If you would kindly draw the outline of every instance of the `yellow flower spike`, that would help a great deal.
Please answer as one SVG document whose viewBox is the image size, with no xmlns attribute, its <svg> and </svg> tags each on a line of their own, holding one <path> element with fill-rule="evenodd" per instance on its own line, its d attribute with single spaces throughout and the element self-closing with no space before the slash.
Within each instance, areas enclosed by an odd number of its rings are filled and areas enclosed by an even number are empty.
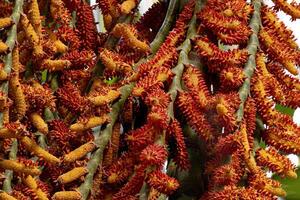
<svg viewBox="0 0 300 200">
<path fill-rule="evenodd" d="M 71 62 L 68 60 L 55 60 L 45 59 L 44 61 L 43 59 L 42 65 L 42 69 L 48 69 L 50 71 L 61 71 L 65 69 L 67 69 L 71 66 Z"/>
<path fill-rule="evenodd" d="M 272 0 L 274 3 L 277 9 L 278 8 L 279 8 L 287 14 L 291 16 L 293 20 L 298 19 L 300 18 L 300 10 L 299 5 L 296 4 L 296 2 L 290 3 L 286 0 Z"/>
<path fill-rule="evenodd" d="M 88 122 L 78 122 L 74 124 L 71 125 L 70 128 L 73 131 L 77 132 L 81 132 L 95 127 L 103 124 L 109 121 L 109 116 L 105 114 L 99 117 L 98 116 L 89 118 L 87 121 Z"/>
<path fill-rule="evenodd" d="M 46 194 L 39 188 L 38 187 L 36 180 L 30 175 L 26 177 L 23 181 L 27 186 L 28 188 L 32 189 L 37 196 L 39 200 L 48 200 L 47 195 L 48 194 Z"/>
<path fill-rule="evenodd" d="M 104 25 L 106 30 L 110 30 L 112 27 L 111 28 L 113 19 L 112 16 L 109 14 L 104 14 L 103 17 Z"/>
<path fill-rule="evenodd" d="M 30 176 L 30 175 L 26 177 L 23 181 L 29 188 L 33 189 L 37 189 L 38 187 L 38 186 L 35 180 L 32 176 Z"/>
<path fill-rule="evenodd" d="M 21 17 L 21 21 L 20 21 L 27 38 L 30 42 L 32 45 L 34 50 L 33 53 L 35 56 L 40 57 L 43 55 L 44 55 L 43 48 L 40 42 L 40 39 L 38 35 L 35 31 L 33 27 L 29 21 L 26 15 L 24 13 Z"/>
<path fill-rule="evenodd" d="M 12 68 L 13 72 L 11 75 L 9 82 L 9 92 L 11 95 L 14 102 L 17 113 L 17 117 L 19 120 L 23 118 L 25 115 L 27 110 L 27 106 L 25 96 L 21 86 L 19 75 L 19 70 L 20 66 L 19 59 L 19 54 L 18 47 L 17 47 L 13 49 L 12 56 Z"/>
<path fill-rule="evenodd" d="M 4 71 L 6 70 L 0 69 L 0 81 L 2 81 L 7 80 L 8 76 L 8 74 Z"/>
<path fill-rule="evenodd" d="M 61 192 L 57 192 L 52 196 L 52 200 L 80 200 L 81 198 L 81 194 L 79 192 L 75 191 L 59 191 Z"/>
<path fill-rule="evenodd" d="M 7 53 L 8 52 L 9 48 L 5 43 L 0 40 L 0 54 Z"/>
<path fill-rule="evenodd" d="M 17 200 L 17 199 L 10 195 L 5 192 L 2 192 L 1 190 L 0 195 L 0 200 Z"/>
<path fill-rule="evenodd" d="M 252 173 L 256 173 L 259 169 L 256 163 L 254 156 L 252 154 L 249 143 L 248 138 L 246 126 L 245 124 L 242 124 L 240 128 L 240 141 L 244 149 L 244 158 L 247 165 L 247 166 Z"/>
<path fill-rule="evenodd" d="M 96 148 L 96 146 L 93 142 L 89 142 L 85 144 L 84 144 L 76 149 L 72 151 L 64 156 L 63 161 L 68 162 L 73 162 L 83 157 L 87 154 L 92 151 Z"/>
<path fill-rule="evenodd" d="M 115 37 L 123 37 L 129 46 L 134 48 L 140 51 L 146 53 L 151 51 L 150 46 L 145 42 L 138 39 L 137 36 L 135 28 L 127 24 L 122 24 L 120 23 L 116 25 L 113 30 L 112 33 Z"/>
<path fill-rule="evenodd" d="M 55 42 L 53 43 L 57 53 L 63 53 L 67 52 L 68 48 L 69 47 L 65 45 L 62 41 L 58 40 L 55 40 L 57 41 L 53 41 Z"/>
<path fill-rule="evenodd" d="M 39 8 L 38 1 L 36 0 L 31 0 L 30 4 L 29 5 L 29 10 L 28 15 L 31 23 L 34 29 L 39 36 L 41 36 L 42 29 L 41 22 L 41 18 Z"/>
<path fill-rule="evenodd" d="M 123 14 L 128 14 L 135 8 L 137 4 L 136 0 L 125 0 L 121 5 L 120 7 L 122 15 Z"/>
<path fill-rule="evenodd" d="M 272 29 L 275 29 L 277 33 L 278 34 L 289 44 L 291 48 L 297 49 L 298 47 L 297 43 L 295 41 L 293 34 L 293 32 L 287 28 L 285 24 L 281 21 L 279 19 L 276 14 L 272 9 L 266 7 L 262 9 L 262 21 L 265 26 Z"/>
<path fill-rule="evenodd" d="M 265 46 L 270 52 L 274 57 L 278 57 L 279 62 L 291 73 L 294 75 L 298 75 L 298 71 L 296 67 L 295 66 L 296 64 L 291 55 L 290 56 L 288 50 L 287 52 L 283 51 L 281 47 L 277 45 L 280 45 L 280 43 L 278 44 L 266 30 L 262 29 L 261 29 L 259 33 L 260 39 Z"/>
<path fill-rule="evenodd" d="M 30 114 L 30 118 L 32 122 L 34 127 L 38 129 L 37 130 L 41 132 L 42 133 L 47 134 L 48 132 L 48 126 L 46 122 L 44 120 L 38 113 L 35 112 Z"/>
<path fill-rule="evenodd" d="M 1 128 L 0 131 L 0 138 L 16 138 L 18 137 L 17 133 L 6 128 Z"/>
<path fill-rule="evenodd" d="M 41 173 L 41 171 L 36 167 L 32 167 L 26 166 L 22 163 L 18 162 L 14 160 L 8 160 L 0 159 L 0 168 L 16 171 L 15 172 L 31 175 L 33 176 L 40 175 Z"/>
<path fill-rule="evenodd" d="M 66 184 L 78 179 L 79 178 L 88 172 L 88 170 L 84 167 L 77 167 L 59 176 L 58 179 L 57 179 L 60 184 Z"/>
<path fill-rule="evenodd" d="M 277 187 L 279 188 L 275 187 L 272 186 L 268 184 L 264 186 L 264 189 L 270 193 L 277 196 L 284 197 L 286 196 L 286 191 L 279 187 Z"/>
<path fill-rule="evenodd" d="M 9 17 L 5 17 L 7 18 L 0 18 L 0 29 L 8 27 L 12 25 L 13 23 L 12 19 Z"/>
<path fill-rule="evenodd" d="M 280 175 L 295 179 L 297 178 L 297 175 L 295 171 L 295 167 L 287 157 L 285 157 L 278 152 L 275 148 L 271 147 L 268 147 L 270 148 L 266 150 L 264 149 L 258 149 L 256 152 L 256 158 L 257 162 L 259 165 L 268 167 L 270 170 Z"/>
<path fill-rule="evenodd" d="M 99 106 L 107 104 L 115 100 L 120 96 L 120 92 L 115 90 L 110 90 L 107 94 L 93 97 L 89 97 L 89 99 L 94 105 Z"/>
<path fill-rule="evenodd" d="M 27 150 L 39 157 L 41 157 L 46 161 L 52 163 L 59 163 L 60 161 L 59 159 L 45 150 L 43 149 L 37 144 L 32 140 L 29 137 L 25 136 L 20 140 L 21 142 Z"/>
</svg>

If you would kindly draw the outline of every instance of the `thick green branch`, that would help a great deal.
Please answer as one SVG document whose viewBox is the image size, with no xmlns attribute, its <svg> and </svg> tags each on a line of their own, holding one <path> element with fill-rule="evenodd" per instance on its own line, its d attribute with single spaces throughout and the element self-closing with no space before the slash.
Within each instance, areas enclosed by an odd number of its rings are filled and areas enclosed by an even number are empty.
<svg viewBox="0 0 300 200">
<path fill-rule="evenodd" d="M 250 81 L 256 67 L 256 63 L 255 58 L 257 50 L 259 46 L 258 34 L 261 26 L 260 10 L 261 8 L 261 0 L 254 0 L 252 3 L 254 7 L 254 10 L 253 15 L 250 22 L 250 26 L 253 32 L 248 43 L 247 49 L 249 53 L 249 57 L 247 62 L 244 68 L 244 72 L 246 76 L 246 79 L 239 91 L 239 95 L 241 100 L 241 103 L 238 110 L 236 114 L 237 116 L 237 121 L 240 122 L 242 121 L 244 113 L 244 104 L 248 97 L 250 93 Z"/>
<path fill-rule="evenodd" d="M 179 1 L 177 0 L 170 0 L 167 12 L 163 23 L 158 32 L 156 36 L 152 42 L 150 46 L 151 46 L 152 53 L 155 54 L 160 47 L 161 45 L 164 41 L 174 22 L 179 6 Z"/>
<path fill-rule="evenodd" d="M 12 64 L 12 51 L 15 45 L 17 37 L 17 26 L 20 18 L 20 14 L 22 11 L 23 4 L 23 0 L 16 0 L 15 2 L 15 6 L 12 13 L 11 18 L 14 22 L 14 24 L 13 24 L 8 32 L 8 36 L 6 41 L 6 45 L 8 45 L 10 51 L 11 52 L 6 55 L 4 60 L 5 64 L 4 69 L 8 74 L 11 72 Z M 6 193 L 11 191 L 11 181 L 13 177 L 13 172 L 10 170 L 6 170 L 5 175 L 6 178 L 3 183 L 3 189 Z M 17 151 L 18 144 L 16 140 L 14 140 L 11 147 L 9 155 L 10 160 L 11 159 L 16 159 Z M 6 94 L 8 93 L 8 82 L 4 82 L 1 87 L 2 91 Z M 0 116 L 0 128 L 3 124 L 3 114 L 1 111 Z"/>
<path fill-rule="evenodd" d="M 121 88 L 121 93 L 122 95 L 120 100 L 112 106 L 112 110 L 110 113 L 111 121 L 107 126 L 101 133 L 99 137 L 95 139 L 95 143 L 98 148 L 93 154 L 87 165 L 88 173 L 83 184 L 79 187 L 79 191 L 81 194 L 83 199 L 87 199 L 93 183 L 93 177 L 96 172 L 98 166 L 102 163 L 103 153 L 103 152 L 111 137 L 113 127 L 118 118 L 120 112 L 126 100 L 130 94 L 133 88 L 133 84 L 129 84 L 124 86 Z"/>
<path fill-rule="evenodd" d="M 184 41 L 180 47 L 180 52 L 177 66 L 171 70 L 175 73 L 175 76 L 172 83 L 168 93 L 170 94 L 171 98 L 171 102 L 168 108 L 168 113 L 171 118 L 174 118 L 174 104 L 177 94 L 178 90 L 182 90 L 181 83 L 182 74 L 184 69 L 184 64 L 187 64 L 189 61 L 188 55 L 192 48 L 191 44 L 191 40 L 197 33 L 196 17 L 196 13 L 199 11 L 203 4 L 202 1 L 197 1 L 195 8 L 194 14 L 189 24 L 188 23 L 189 30 L 188 28 L 186 40 Z"/>
</svg>

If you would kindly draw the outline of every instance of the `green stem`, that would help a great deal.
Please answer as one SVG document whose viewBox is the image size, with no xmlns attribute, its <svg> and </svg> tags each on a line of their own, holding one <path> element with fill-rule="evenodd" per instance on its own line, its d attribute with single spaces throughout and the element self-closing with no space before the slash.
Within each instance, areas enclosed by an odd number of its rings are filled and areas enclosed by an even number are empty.
<svg viewBox="0 0 300 200">
<path fill-rule="evenodd" d="M 190 52 L 192 48 L 191 44 L 191 40 L 197 33 L 196 17 L 196 13 L 199 11 L 202 6 L 202 2 L 201 1 L 197 1 L 195 8 L 194 14 L 189 24 L 188 25 L 189 28 L 187 32 L 187 36 L 186 39 L 179 48 L 180 48 L 180 52 L 177 66 L 171 70 L 175 73 L 175 76 L 171 85 L 168 93 L 170 94 L 171 98 L 171 102 L 169 105 L 168 109 L 168 113 L 171 118 L 174 118 L 174 104 L 177 94 L 178 91 L 182 90 L 181 83 L 181 79 L 184 68 L 184 64 L 185 64 L 189 63 L 189 59 L 188 57 Z"/>
<path fill-rule="evenodd" d="M 118 118 L 120 112 L 126 100 L 130 94 L 133 88 L 134 84 L 130 84 L 123 86 L 121 89 L 121 93 L 122 95 L 120 100 L 112 106 L 112 110 L 110 114 L 111 121 L 101 133 L 99 137 L 95 139 L 95 143 L 98 149 L 94 152 L 89 161 L 87 165 L 87 168 L 89 172 L 85 178 L 84 183 L 79 187 L 79 191 L 81 194 L 83 199 L 87 199 L 93 184 L 93 177 L 96 172 L 98 166 L 102 163 L 103 153 L 103 152 L 111 137 L 113 127 Z"/>
<path fill-rule="evenodd" d="M 244 113 L 244 105 L 250 93 L 250 81 L 256 67 L 256 63 L 255 58 L 257 50 L 259 46 L 258 34 L 261 26 L 260 10 L 261 6 L 261 0 L 255 0 L 251 2 L 253 3 L 254 9 L 253 15 L 250 22 L 250 26 L 253 32 L 248 43 L 247 49 L 249 53 L 249 57 L 247 63 L 246 63 L 244 68 L 244 72 L 246 76 L 246 79 L 241 87 L 239 91 L 239 95 L 241 102 L 238 110 L 236 114 L 237 116 L 237 121 L 240 122 L 242 121 Z"/>
<path fill-rule="evenodd" d="M 20 14 L 22 11 L 23 4 L 23 0 L 16 0 L 15 2 L 15 6 L 12 13 L 11 18 L 14 22 L 14 24 L 13 24 L 8 32 L 8 36 L 6 42 L 6 46 L 7 44 L 11 52 L 7 54 L 4 59 L 5 64 L 4 69 L 8 74 L 11 72 L 12 64 L 12 51 L 15 45 L 17 37 L 17 26 L 20 18 Z M 11 187 L 11 181 L 13 177 L 13 171 L 9 170 L 6 170 L 5 175 L 6 178 L 3 183 L 3 190 L 6 192 L 10 192 L 12 188 Z M 10 159 L 16 159 L 18 148 L 18 144 L 17 140 L 13 140 L 12 147 L 11 145 L 9 156 Z M 7 95 L 8 93 L 8 81 L 7 81 L 2 84 L 1 88 L 3 92 Z M 3 126 L 3 114 L 1 111 L 0 116 L 0 127 Z"/>
<path fill-rule="evenodd" d="M 153 54 L 155 54 L 161 45 L 164 41 L 174 22 L 179 6 L 179 1 L 177 0 L 170 0 L 167 12 L 163 23 L 155 37 L 150 46 Z"/>
<path fill-rule="evenodd" d="M 12 12 L 11 18 L 14 22 L 14 24 L 13 24 L 8 32 L 8 36 L 6 41 L 6 45 L 9 47 L 10 51 L 11 52 L 7 54 L 4 59 L 5 66 L 4 67 L 5 72 L 9 74 L 11 72 L 12 64 L 12 51 L 14 47 L 17 36 L 17 25 L 19 21 L 20 17 L 20 13 L 22 12 L 23 0 L 16 0 L 14 9 L 13 10 L 13 14 Z M 1 85 L 1 89 L 6 95 L 8 92 L 8 80 Z M 3 124 L 3 114 L 1 111 L 0 116 L 0 128 Z"/>
</svg>

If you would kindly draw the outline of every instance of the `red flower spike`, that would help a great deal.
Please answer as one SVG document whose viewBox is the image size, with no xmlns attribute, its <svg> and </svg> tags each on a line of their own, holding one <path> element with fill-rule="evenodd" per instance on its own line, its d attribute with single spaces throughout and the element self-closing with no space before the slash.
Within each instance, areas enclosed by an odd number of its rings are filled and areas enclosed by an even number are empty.
<svg viewBox="0 0 300 200">
<path fill-rule="evenodd" d="M 243 22 L 248 22 L 249 18 L 253 11 L 252 5 L 248 3 L 244 0 L 243 1 L 237 0 L 230 1 L 226 0 L 227 1 L 221 0 L 212 0 L 208 2 L 207 2 L 206 6 L 216 11 L 216 12 L 220 13 L 226 18 L 237 19 Z"/>
<path fill-rule="evenodd" d="M 50 6 L 50 12 L 53 19 L 57 22 L 67 26 L 70 24 L 71 18 L 72 20 L 71 14 L 67 8 L 65 6 L 64 2 L 61 0 L 54 0 L 56 1 L 51 1 Z"/>
<path fill-rule="evenodd" d="M 289 3 L 285 0 L 271 0 L 273 1 L 275 5 L 275 9 L 277 10 L 281 9 L 280 10 L 284 11 L 284 12 L 292 17 L 292 20 L 295 20 L 300 18 L 300 6 L 295 2 Z"/>
<path fill-rule="evenodd" d="M 149 91 L 148 91 L 143 99 L 146 105 L 150 107 L 152 106 L 159 107 L 166 109 L 169 105 L 170 101 L 171 101 L 170 96 L 169 94 L 165 93 L 166 92 L 159 87 L 155 87 L 154 85 L 154 87 L 149 89 Z"/>
<path fill-rule="evenodd" d="M 113 195 L 112 200 L 119 200 L 121 196 L 122 197 L 127 197 L 132 195 L 136 195 L 140 190 L 143 185 L 144 180 L 145 176 L 144 170 L 143 166 L 138 166 L 134 174 L 131 178 L 117 193 Z"/>
<path fill-rule="evenodd" d="M 80 36 L 84 43 L 84 44 L 83 48 L 88 49 L 95 50 L 97 43 L 97 33 L 94 22 L 93 12 L 91 6 L 90 6 L 87 4 L 82 2 L 79 6 L 76 11 L 77 16 L 76 19 L 76 24 L 77 28 L 79 31 Z"/>
<path fill-rule="evenodd" d="M 147 146 L 154 143 L 155 135 L 156 137 L 157 132 L 151 124 L 148 123 L 146 124 L 140 128 L 133 130 L 127 134 L 126 139 L 130 149 L 131 150 L 135 152 L 141 151 L 143 149 Z"/>
<path fill-rule="evenodd" d="M 100 8 L 102 13 L 106 15 L 110 15 L 114 17 L 114 18 L 119 16 L 120 12 L 120 7 L 119 9 L 118 1 L 116 0 L 97 0 L 97 2 Z"/>
<path fill-rule="evenodd" d="M 0 2 L 0 9 L 2 12 L 0 14 L 0 18 L 7 17 L 9 17 L 11 15 L 13 8 L 13 3 L 4 1 Z"/>
<path fill-rule="evenodd" d="M 210 181 L 210 185 L 209 188 L 213 188 L 212 189 L 219 186 L 230 185 L 236 185 L 241 178 L 236 172 L 234 167 L 230 164 L 227 164 L 215 169 Z"/>
<path fill-rule="evenodd" d="M 62 57 L 62 59 L 67 60 L 68 60 L 72 63 L 71 66 L 73 68 L 80 69 L 84 69 L 89 68 L 89 69 L 93 68 L 96 62 L 96 57 L 95 53 L 91 50 L 85 50 L 77 51 L 79 50 L 75 50 L 70 52 L 69 52 Z"/>
<path fill-rule="evenodd" d="M 291 73 L 295 75 L 299 74 L 295 66 L 296 64 L 298 54 L 296 54 L 294 50 L 288 47 L 288 45 L 284 42 L 279 41 L 270 31 L 264 28 L 260 30 L 259 34 L 259 38 L 262 45 L 262 48 L 265 49 L 270 57 L 279 62 Z"/>
<path fill-rule="evenodd" d="M 164 164 L 167 158 L 168 154 L 168 153 L 165 147 L 157 144 L 151 144 L 153 145 L 148 145 L 140 154 L 140 161 L 143 165 L 144 166 L 150 166 L 152 165 L 160 167 Z"/>
<path fill-rule="evenodd" d="M 260 80 L 258 76 L 256 76 L 252 78 L 252 82 L 251 91 L 254 99 L 256 103 L 256 107 L 257 107 L 259 113 L 264 121 L 265 122 L 268 124 L 273 124 L 274 120 L 273 119 L 276 114 L 275 110 L 273 108 L 275 103 L 271 100 L 268 97 L 268 95 L 265 87 L 262 81 L 263 80 Z"/>
<path fill-rule="evenodd" d="M 232 133 L 234 134 L 229 134 L 225 136 L 221 137 L 221 136 L 219 137 L 217 142 L 215 146 L 215 150 L 214 153 L 216 154 L 229 155 L 236 151 L 239 147 L 240 143 L 239 142 L 239 138 L 238 138 L 236 133 Z"/>
<path fill-rule="evenodd" d="M 181 13 L 180 13 L 175 25 L 175 27 L 183 26 L 187 26 L 186 25 L 189 21 L 192 18 L 195 5 L 195 0 L 189 0 L 189 1 L 184 7 Z"/>
<path fill-rule="evenodd" d="M 235 31 L 228 31 L 228 33 L 217 32 L 215 33 L 218 38 L 225 44 L 229 45 L 238 44 L 245 44 L 248 40 L 251 33 L 252 32 L 247 29 L 247 30 L 242 30 L 237 32 Z"/>
<path fill-rule="evenodd" d="M 297 42 L 296 44 L 295 39 L 292 31 L 286 27 L 286 25 L 281 21 L 279 19 L 274 11 L 266 6 L 263 6 L 261 10 L 261 15 L 262 13 L 261 19 L 262 17 L 262 22 L 263 26 L 268 28 L 268 29 L 276 31 L 280 36 L 283 39 L 288 43 L 291 48 L 293 48 L 297 49 L 298 47 Z"/>
<path fill-rule="evenodd" d="M 198 13 L 197 16 L 205 26 L 211 30 L 213 30 L 221 32 L 225 32 L 229 30 L 233 30 L 238 31 L 241 29 L 248 30 L 250 29 L 245 27 L 246 25 L 240 21 L 236 19 L 225 17 L 220 13 L 215 11 L 215 10 L 208 6 L 207 6 Z"/>
<path fill-rule="evenodd" d="M 186 170 L 190 168 L 190 163 L 186 145 L 184 140 L 184 136 L 179 122 L 175 119 L 171 122 L 171 123 L 168 129 L 169 134 L 176 140 L 176 155 L 174 160 L 178 167 L 179 167 L 184 170 Z"/>
<path fill-rule="evenodd" d="M 185 92 L 180 92 L 178 96 L 177 103 L 177 104 L 179 108 L 182 113 L 186 118 L 191 127 L 198 133 L 200 137 L 206 141 L 210 141 L 214 139 L 214 134 L 213 130 L 211 126 L 208 122 L 204 115 L 198 108 L 196 104 L 189 93 Z"/>
<path fill-rule="evenodd" d="M 152 70 L 162 67 L 169 68 L 169 69 L 173 67 L 176 63 L 178 57 L 178 53 L 176 48 L 171 46 L 166 49 L 162 49 L 158 50 L 158 51 L 153 58 L 146 62 L 139 65 L 138 70 L 138 77 L 144 77 L 149 74 Z"/>
<path fill-rule="evenodd" d="M 151 7 L 140 19 L 135 25 L 137 29 L 144 37 L 148 41 L 152 41 L 156 35 L 160 27 L 163 22 L 166 13 L 167 7 L 167 6 L 166 2 L 161 1 L 157 1 L 159 2 L 154 3 Z"/>
<path fill-rule="evenodd" d="M 73 49 L 77 49 L 81 47 L 82 42 L 79 37 L 79 32 L 76 30 L 74 30 L 70 27 L 66 25 L 59 27 L 57 31 L 57 35 L 60 40 L 65 44 L 69 44 L 70 48 Z"/>
<path fill-rule="evenodd" d="M 69 142 L 70 139 L 75 136 L 75 133 L 70 130 L 66 123 L 60 120 L 53 120 L 50 122 L 50 126 L 52 129 L 49 133 L 49 142 L 56 145 L 59 145 L 62 152 L 58 152 L 61 153 L 69 153 L 71 150 L 71 146 Z"/>
<path fill-rule="evenodd" d="M 286 192 L 281 188 L 281 183 L 277 181 L 267 178 L 265 174 L 262 170 L 258 170 L 255 174 L 250 174 L 248 180 L 249 186 L 254 188 L 265 196 L 271 198 L 275 196 L 286 196 Z"/>
<path fill-rule="evenodd" d="M 26 99 L 27 105 L 29 106 L 28 110 L 37 112 L 42 113 L 45 108 L 47 107 L 52 110 L 55 110 L 56 105 L 55 104 L 56 100 L 54 95 L 50 88 L 46 85 L 41 86 L 41 85 L 37 83 L 33 83 L 32 85 L 22 84 L 22 88 L 24 92 Z"/>
<path fill-rule="evenodd" d="M 276 77 L 278 81 L 290 90 L 300 90 L 300 80 L 284 72 L 284 69 L 282 65 L 278 63 L 274 62 L 269 62 L 271 63 L 267 63 L 267 69 Z"/>
<path fill-rule="evenodd" d="M 160 106 L 154 106 L 151 108 L 151 112 L 148 114 L 147 118 L 147 122 L 151 124 L 157 129 L 163 129 L 163 130 L 167 128 L 168 127 L 169 117 L 168 112 L 167 114 L 167 109 L 159 107 Z"/>
<path fill-rule="evenodd" d="M 157 68 L 153 70 L 145 77 L 137 82 L 133 90 L 132 94 L 135 96 L 140 96 L 150 88 L 153 86 L 157 84 L 159 84 L 163 85 L 163 82 L 168 81 L 174 76 L 174 74 L 170 69 L 163 67 L 159 68 Z"/>
<path fill-rule="evenodd" d="M 230 94 L 227 96 L 222 94 L 218 94 L 216 98 L 216 109 L 218 117 L 222 126 L 224 126 L 226 131 L 230 132 L 234 130 L 236 128 L 237 124 L 235 113 L 237 109 L 237 105 L 235 98 L 236 100 L 236 95 L 234 94 Z"/>
<path fill-rule="evenodd" d="M 266 143 L 273 146 L 277 149 L 286 153 L 290 153 L 299 154 L 300 152 L 300 144 L 299 133 L 295 133 L 287 130 L 283 128 L 275 127 L 270 127 L 272 128 L 268 128 L 263 134 L 263 137 Z"/>
<path fill-rule="evenodd" d="M 249 199 L 264 200 L 274 200 L 278 199 L 274 197 L 269 195 L 270 196 L 261 195 L 260 192 L 255 189 L 251 187 L 245 188 L 234 186 L 225 186 L 223 190 L 219 191 L 215 191 L 209 192 L 205 194 L 202 196 L 201 200 L 207 200 L 232 199 L 251 200 Z"/>
<path fill-rule="evenodd" d="M 205 82 L 204 76 L 202 72 L 197 68 L 191 65 L 187 65 L 183 75 L 182 78 L 187 89 L 190 90 L 193 95 L 193 97 L 197 103 L 198 107 L 205 110 L 209 108 L 208 104 L 211 100 L 211 95 L 206 83 Z"/>
<path fill-rule="evenodd" d="M 231 51 L 226 51 L 226 52 L 221 50 L 207 38 L 200 38 L 200 37 L 195 40 L 195 48 L 199 56 L 203 58 L 209 62 L 209 69 L 214 72 L 219 72 L 222 68 L 226 67 L 225 68 L 233 66 L 238 66 L 243 65 L 246 61 L 248 57 L 248 52 L 245 50 L 235 49 Z"/>
<path fill-rule="evenodd" d="M 234 67 L 230 67 L 226 69 L 223 69 L 220 74 L 220 82 L 222 89 L 226 90 L 237 89 L 241 86 L 246 78 L 246 77 L 242 69 L 240 68 Z"/>
<path fill-rule="evenodd" d="M 89 103 L 87 99 L 81 96 L 80 91 L 73 85 L 71 83 L 67 83 L 67 84 L 57 90 L 58 98 L 62 105 L 69 109 L 74 114 L 85 111 Z"/>
<path fill-rule="evenodd" d="M 271 147 L 267 148 L 269 149 L 258 149 L 256 152 L 256 160 L 258 165 L 268 167 L 271 171 L 276 173 L 284 177 L 295 178 L 293 179 L 297 178 L 297 174 L 295 172 L 295 167 L 288 158 L 280 154 L 279 153 L 275 148 Z"/>
<path fill-rule="evenodd" d="M 133 155 L 126 153 L 125 153 L 115 162 L 112 165 L 108 166 L 106 172 L 105 170 L 105 174 L 107 178 L 107 183 L 112 184 L 117 184 L 122 183 L 127 180 L 134 171 L 135 160 Z"/>
<path fill-rule="evenodd" d="M 162 193 L 169 195 L 176 191 L 179 187 L 179 182 L 174 178 L 170 177 L 166 174 L 158 170 L 155 171 L 150 173 L 147 178 L 146 182 L 153 188 L 157 190 Z"/>
</svg>

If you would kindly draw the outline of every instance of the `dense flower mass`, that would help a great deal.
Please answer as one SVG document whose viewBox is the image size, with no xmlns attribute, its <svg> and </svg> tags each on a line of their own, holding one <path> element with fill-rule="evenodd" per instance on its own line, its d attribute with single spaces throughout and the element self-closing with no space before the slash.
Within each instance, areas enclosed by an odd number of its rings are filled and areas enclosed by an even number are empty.
<svg viewBox="0 0 300 200">
<path fill-rule="evenodd" d="M 276 15 L 279 9 L 295 20 L 300 18 L 300 7 L 294 2 L 290 3 L 284 0 L 273 0 L 275 7 L 265 6 L 263 0 L 218 0 L 158 1 L 143 16 L 139 16 L 139 0 L 97 0 L 93 7 L 83 0 L 20 0 L 0 1 L 0 199 L 43 200 L 99 200 L 176 199 L 225 200 L 237 199 L 248 200 L 274 200 L 287 194 L 279 181 L 267 177 L 266 172 L 270 171 L 284 178 L 297 179 L 297 167 L 292 164 L 286 154 L 300 154 L 300 128 L 281 107 L 291 110 L 300 106 L 300 81 L 297 77 L 300 52 L 293 33 Z M 99 17 L 94 18 L 94 10 L 101 10 Z"/>
</svg>

